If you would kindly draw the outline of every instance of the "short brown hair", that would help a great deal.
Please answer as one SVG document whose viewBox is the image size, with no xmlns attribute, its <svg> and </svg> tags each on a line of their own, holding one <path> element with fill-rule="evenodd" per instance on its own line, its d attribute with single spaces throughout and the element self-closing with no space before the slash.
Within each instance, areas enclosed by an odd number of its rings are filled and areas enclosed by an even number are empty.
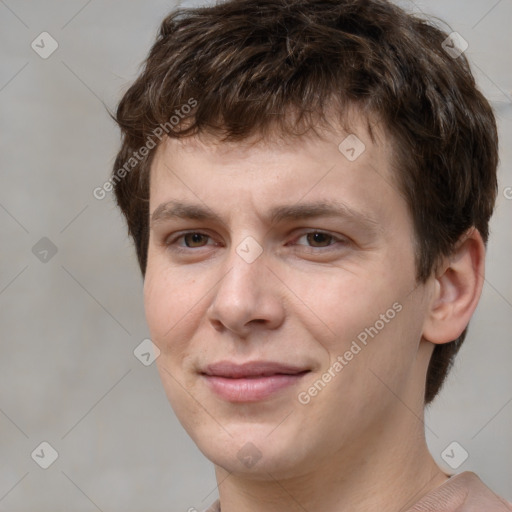
<svg viewBox="0 0 512 512">
<path fill-rule="evenodd" d="M 363 116 L 379 119 L 393 142 L 396 177 L 409 208 L 415 226 L 417 281 L 426 282 L 441 257 L 449 255 L 462 235 L 471 227 L 476 227 L 487 245 L 489 222 L 497 195 L 498 136 L 492 108 L 477 88 L 465 55 L 455 58 L 445 51 L 448 34 L 431 22 L 408 13 L 385 0 L 230 0 L 208 7 L 175 10 L 162 22 L 159 35 L 138 78 L 123 96 L 115 116 L 122 131 L 122 145 L 115 162 L 112 178 L 116 199 L 128 223 L 128 231 L 134 240 L 141 272 L 145 275 L 149 234 L 149 179 L 154 147 L 140 157 L 137 152 L 153 140 L 163 125 L 169 137 L 182 137 L 211 132 L 221 141 L 241 141 L 252 135 L 266 135 L 273 127 L 286 136 L 299 136 L 322 125 L 332 107 L 342 117 L 348 106 L 355 106 Z M 427 373 L 425 404 L 430 403 L 441 387 L 466 334 L 467 327 L 458 339 L 435 347 Z M 171 117 L 179 118 L 187 122 L 170 122 Z M 182 106 L 195 104 L 191 112 Z"/>
</svg>

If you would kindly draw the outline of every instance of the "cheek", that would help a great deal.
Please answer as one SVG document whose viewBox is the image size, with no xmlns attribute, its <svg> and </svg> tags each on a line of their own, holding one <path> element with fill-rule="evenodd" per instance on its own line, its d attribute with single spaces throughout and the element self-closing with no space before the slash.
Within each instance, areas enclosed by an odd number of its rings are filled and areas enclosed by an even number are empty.
<svg viewBox="0 0 512 512">
<path fill-rule="evenodd" d="M 361 348 L 361 352 L 353 358 L 360 362 L 353 364 L 355 376 L 371 395 L 379 401 L 395 401 L 397 396 L 407 395 L 409 386 L 416 383 L 415 379 L 422 377 L 417 373 L 416 362 L 419 345 L 421 339 L 423 307 L 420 294 L 407 296 L 403 296 L 381 311 L 355 336 L 355 341 Z"/>
<path fill-rule="evenodd" d="M 192 316 L 197 311 L 191 307 L 198 300 L 183 293 L 177 292 L 180 288 L 178 283 L 163 272 L 158 273 L 148 269 L 144 285 L 144 303 L 146 319 L 152 342 L 160 349 L 160 356 L 155 360 L 165 392 L 170 403 L 185 428 L 189 429 L 188 423 L 183 423 L 183 417 L 189 422 L 194 422 L 195 417 L 198 413 L 190 399 L 189 391 L 185 393 L 184 389 L 193 390 L 194 382 L 190 375 L 184 370 L 188 367 L 189 353 L 191 349 L 189 342 L 194 323 L 201 320 Z"/>
<path fill-rule="evenodd" d="M 335 401 L 342 401 L 355 407 L 361 400 L 362 396 L 371 401 L 381 402 L 386 394 L 393 396 L 379 377 L 392 389 L 399 390 L 407 380 L 415 359 L 421 334 L 422 313 L 421 292 L 409 293 L 413 287 L 413 281 L 410 275 L 396 272 L 383 273 L 372 272 L 364 276 L 360 274 L 322 282 L 320 286 L 315 286 L 309 300 L 328 329 L 323 329 L 324 335 L 317 338 L 328 354 L 328 360 L 324 360 L 321 371 L 331 373 L 325 377 L 333 382 L 330 391 L 336 395 Z"/>
<path fill-rule="evenodd" d="M 327 335 L 323 337 L 334 349 L 342 350 L 345 345 L 358 337 L 363 342 L 373 334 L 385 332 L 400 314 L 395 310 L 400 309 L 400 286 L 391 287 L 388 283 L 353 275 L 349 276 L 344 275 L 343 278 L 326 280 L 313 288 L 309 283 L 308 304 L 317 317 L 329 328 L 323 329 Z"/>
<path fill-rule="evenodd" d="M 164 272 L 159 272 L 147 271 L 144 286 L 144 304 L 146 320 L 152 337 L 152 341 L 157 345 L 162 352 L 167 351 L 167 347 L 168 339 L 173 337 L 179 329 L 181 322 L 179 320 L 186 316 L 187 308 L 186 294 L 178 291 L 179 289 Z"/>
<path fill-rule="evenodd" d="M 146 320 L 153 342 L 160 350 L 167 364 L 176 368 L 193 348 L 190 344 L 190 340 L 194 338 L 194 334 L 198 327 L 204 320 L 204 311 L 207 302 L 211 297 L 208 293 L 209 287 L 201 284 L 201 280 L 181 272 L 172 272 L 164 267 L 159 268 L 154 264 L 147 269 L 144 285 L 144 304 Z"/>
<path fill-rule="evenodd" d="M 144 284 L 144 305 L 146 321 L 149 328 L 152 340 L 161 350 L 161 341 L 162 335 L 167 327 L 168 321 L 163 313 L 169 306 L 168 301 L 169 299 L 164 292 L 165 288 L 161 286 L 158 279 L 154 278 L 155 273 L 150 269 L 148 264 Z"/>
</svg>

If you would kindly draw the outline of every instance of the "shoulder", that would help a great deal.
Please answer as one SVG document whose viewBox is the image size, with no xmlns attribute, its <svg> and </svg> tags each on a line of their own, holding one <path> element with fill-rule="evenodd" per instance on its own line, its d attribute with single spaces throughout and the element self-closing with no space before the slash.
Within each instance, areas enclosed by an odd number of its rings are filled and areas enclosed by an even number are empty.
<svg viewBox="0 0 512 512">
<path fill-rule="evenodd" d="M 452 477 L 440 486 L 430 492 L 406 512 L 477 512 L 481 511 L 490 512 L 512 512 L 512 503 L 500 497 L 487 487 L 475 473 L 471 472 L 464 472 Z"/>
</svg>

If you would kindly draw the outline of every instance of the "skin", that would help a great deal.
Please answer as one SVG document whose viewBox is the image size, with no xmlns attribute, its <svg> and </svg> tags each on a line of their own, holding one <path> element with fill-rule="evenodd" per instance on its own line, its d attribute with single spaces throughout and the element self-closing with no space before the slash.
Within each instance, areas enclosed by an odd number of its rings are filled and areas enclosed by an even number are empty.
<svg viewBox="0 0 512 512">
<path fill-rule="evenodd" d="M 476 229 L 467 233 L 453 256 L 445 260 L 425 284 L 416 283 L 412 220 L 405 201 L 395 183 L 390 141 L 377 125 L 373 143 L 357 115 L 350 126 L 367 148 L 355 161 L 349 161 L 337 147 L 349 133 L 334 129 L 318 137 L 216 144 L 205 139 L 168 140 L 158 148 L 151 167 L 150 215 L 162 204 L 174 200 L 201 206 L 219 214 L 221 221 L 161 217 L 151 223 L 144 296 L 147 321 L 153 341 L 161 352 L 156 362 L 168 398 L 180 422 L 205 456 L 215 464 L 222 511 L 389 511 L 405 510 L 447 479 L 426 448 L 423 419 L 425 375 L 434 344 L 452 341 L 463 331 L 478 301 L 483 282 L 484 246 Z M 238 362 L 269 360 L 302 366 L 310 370 L 299 382 L 257 403 L 231 403 L 214 394 L 199 371 L 208 364 L 223 360 Z M 267 214 L 273 207 L 336 200 L 372 220 L 367 224 L 345 217 L 321 217 L 271 222 Z M 298 400 L 351 346 L 354 339 L 398 302 L 402 309 L 356 354 L 306 405 Z M 263 252 L 250 264 L 236 250 L 248 236 L 257 241 Z M 248 449 L 257 461 L 249 466 L 239 455 Z M 200 232 L 203 236 L 180 237 L 185 232 Z M 311 235 L 316 231 L 327 233 L 324 237 Z"/>
</svg>

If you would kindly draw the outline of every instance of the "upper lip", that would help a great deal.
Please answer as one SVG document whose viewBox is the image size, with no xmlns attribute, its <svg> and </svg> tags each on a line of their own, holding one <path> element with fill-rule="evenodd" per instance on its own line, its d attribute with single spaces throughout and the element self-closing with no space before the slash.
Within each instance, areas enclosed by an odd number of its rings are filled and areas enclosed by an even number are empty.
<svg viewBox="0 0 512 512">
<path fill-rule="evenodd" d="M 228 361 L 220 361 L 215 363 L 208 365 L 202 373 L 208 376 L 214 376 L 230 378 L 242 378 L 274 375 L 281 374 L 293 375 L 309 371 L 309 369 L 302 366 L 298 366 L 276 362 L 268 361 L 253 361 L 240 364 Z"/>
</svg>

